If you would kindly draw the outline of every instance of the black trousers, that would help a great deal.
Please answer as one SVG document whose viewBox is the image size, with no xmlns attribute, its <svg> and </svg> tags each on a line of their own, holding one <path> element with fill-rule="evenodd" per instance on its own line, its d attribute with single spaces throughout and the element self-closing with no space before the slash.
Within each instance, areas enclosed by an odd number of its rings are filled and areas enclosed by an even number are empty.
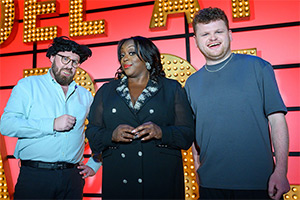
<svg viewBox="0 0 300 200">
<path fill-rule="evenodd" d="M 235 190 L 221 189 L 207 188 L 201 187 L 199 188 L 200 198 L 198 199 L 215 199 L 213 200 L 220 199 L 231 199 L 250 200 L 254 199 L 265 200 L 271 200 L 271 199 L 268 194 L 268 191 L 266 190 Z"/>
<path fill-rule="evenodd" d="M 55 170 L 43 169 L 36 168 L 25 166 L 21 166 L 19 175 L 15 189 L 14 199 L 41 199 L 39 200 L 48 199 L 83 199 L 83 189 L 85 181 L 80 174 L 79 175 L 80 170 L 76 168 L 60 169 Z"/>
</svg>

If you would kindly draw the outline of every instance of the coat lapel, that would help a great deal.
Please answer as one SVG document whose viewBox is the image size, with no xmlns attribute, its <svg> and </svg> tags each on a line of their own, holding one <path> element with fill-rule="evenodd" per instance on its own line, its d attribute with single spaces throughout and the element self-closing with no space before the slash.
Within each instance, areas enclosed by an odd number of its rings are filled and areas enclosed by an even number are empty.
<svg viewBox="0 0 300 200">
<path fill-rule="evenodd" d="M 148 101 L 158 92 L 161 87 L 161 84 L 153 80 L 149 80 L 147 85 L 145 89 L 143 90 L 141 94 L 138 98 L 134 106 L 132 103 L 131 98 L 129 91 L 127 78 L 125 75 L 120 81 L 116 89 L 117 94 L 125 101 L 129 108 L 135 113 L 139 112 L 141 109 L 146 103 Z"/>
</svg>

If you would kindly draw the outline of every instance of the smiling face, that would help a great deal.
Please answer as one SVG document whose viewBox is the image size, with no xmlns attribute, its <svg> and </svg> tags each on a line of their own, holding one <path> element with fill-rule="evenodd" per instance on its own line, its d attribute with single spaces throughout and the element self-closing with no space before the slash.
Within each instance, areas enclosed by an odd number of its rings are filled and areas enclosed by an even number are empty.
<svg viewBox="0 0 300 200">
<path fill-rule="evenodd" d="M 216 20 L 218 21 L 213 21 L 207 24 L 199 23 L 196 25 L 195 40 L 197 46 L 204 56 L 205 56 L 207 64 L 211 65 L 220 63 L 230 56 L 231 52 L 230 45 L 231 40 L 232 42 L 232 35 L 231 31 L 227 28 L 223 20 Z"/>
<path fill-rule="evenodd" d="M 78 63 L 80 59 L 79 55 L 69 51 L 66 51 L 62 52 L 58 52 L 61 56 L 56 55 L 50 57 L 50 61 L 52 62 L 52 66 L 51 74 L 56 81 L 61 85 L 63 86 L 67 86 L 72 82 L 75 75 L 76 70 L 77 69 L 72 66 L 72 61 L 67 64 L 63 64 L 61 55 L 62 56 L 65 56 L 70 58 L 71 60 L 78 61 Z"/>
<path fill-rule="evenodd" d="M 148 77 L 149 75 L 149 71 L 146 69 L 145 62 L 140 59 L 137 54 L 137 53 L 133 40 L 129 40 L 125 42 L 124 43 L 121 48 L 120 53 L 120 61 L 122 68 L 124 72 L 128 78 L 136 78 L 146 76 Z"/>
</svg>

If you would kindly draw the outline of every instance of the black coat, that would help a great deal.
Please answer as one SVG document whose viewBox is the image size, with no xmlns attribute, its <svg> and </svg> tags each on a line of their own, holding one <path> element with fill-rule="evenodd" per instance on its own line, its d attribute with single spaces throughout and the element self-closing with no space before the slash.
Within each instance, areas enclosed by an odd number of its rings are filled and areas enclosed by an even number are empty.
<svg viewBox="0 0 300 200">
<path fill-rule="evenodd" d="M 146 88 L 148 92 L 142 94 L 143 98 L 137 101 L 136 105 L 139 105 L 137 109 L 130 106 L 130 98 L 127 86 L 127 78 L 120 80 L 115 80 L 102 86 L 97 92 L 88 117 L 89 123 L 86 132 L 92 151 L 96 153 L 102 153 L 103 161 L 103 174 L 102 191 L 104 199 L 184 199 L 184 180 L 181 150 L 189 148 L 194 140 L 194 124 L 191 111 L 185 91 L 177 81 L 172 80 L 165 78 L 159 78 L 157 82 L 149 81 Z M 115 143 L 111 140 L 113 132 L 118 125 L 123 124 L 127 124 L 135 128 L 144 123 L 150 121 L 161 127 L 162 133 L 162 140 L 153 139 L 149 141 L 134 140 L 130 143 Z"/>
</svg>

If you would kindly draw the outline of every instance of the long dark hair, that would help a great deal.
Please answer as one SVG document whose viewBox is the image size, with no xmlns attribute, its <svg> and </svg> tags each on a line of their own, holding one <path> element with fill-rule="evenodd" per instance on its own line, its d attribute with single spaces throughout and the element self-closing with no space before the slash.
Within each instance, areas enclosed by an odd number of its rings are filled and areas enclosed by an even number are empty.
<svg viewBox="0 0 300 200">
<path fill-rule="evenodd" d="M 150 79 L 155 80 L 160 76 L 163 77 L 165 76 L 161 62 L 160 53 L 158 49 L 152 41 L 144 37 L 140 36 L 136 36 L 134 37 L 126 38 L 119 41 L 117 50 L 119 63 L 121 64 L 121 48 L 124 43 L 129 40 L 133 40 L 135 47 L 135 49 L 136 53 L 140 60 L 147 62 L 151 65 L 151 69 L 149 70 L 150 74 Z M 123 74 L 124 76 L 124 70 L 123 72 L 122 66 L 120 66 L 116 73 L 116 77 L 120 79 Z"/>
</svg>

